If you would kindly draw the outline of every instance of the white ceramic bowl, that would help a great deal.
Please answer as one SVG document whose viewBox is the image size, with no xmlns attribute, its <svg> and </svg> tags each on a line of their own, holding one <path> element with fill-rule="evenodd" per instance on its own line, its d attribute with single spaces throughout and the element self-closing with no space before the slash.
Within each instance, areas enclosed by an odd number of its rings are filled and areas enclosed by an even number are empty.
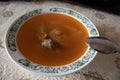
<svg viewBox="0 0 120 80">
<path fill-rule="evenodd" d="M 8 54 L 13 61 L 19 66 L 26 70 L 31 72 L 32 73 L 43 75 L 50 76 L 56 76 L 63 75 L 67 74 L 72 73 L 81 69 L 86 66 L 86 65 L 92 61 L 95 56 L 97 52 L 93 50 L 93 49 L 89 47 L 85 54 L 79 59 L 75 61 L 74 62 L 67 65 L 55 67 L 42 66 L 37 64 L 33 63 L 21 55 L 16 45 L 16 36 L 18 29 L 19 27 L 20 29 L 21 24 L 22 24 L 27 20 L 34 16 L 45 13 L 58 13 L 65 14 L 71 16 L 75 18 L 79 21 L 83 23 L 87 30 L 88 30 L 89 36 L 99 36 L 98 30 L 96 28 L 92 22 L 86 17 L 78 12 L 77 12 L 73 10 L 61 7 L 53 7 L 49 8 L 45 7 L 47 8 L 43 8 L 32 11 L 23 15 L 16 20 L 10 27 L 7 32 L 7 34 L 5 38 L 5 42 L 7 53 L 8 51 Z"/>
</svg>

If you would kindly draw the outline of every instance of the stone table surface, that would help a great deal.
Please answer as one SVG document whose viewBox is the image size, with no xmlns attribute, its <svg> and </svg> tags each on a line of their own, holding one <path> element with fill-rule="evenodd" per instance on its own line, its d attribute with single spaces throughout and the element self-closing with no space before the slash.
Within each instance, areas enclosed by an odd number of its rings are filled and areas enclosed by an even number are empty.
<svg viewBox="0 0 120 80">
<path fill-rule="evenodd" d="M 56 6 L 69 8 L 77 11 L 86 16 L 94 23 L 98 30 L 101 36 L 102 36 L 106 37 L 110 39 L 114 42 L 119 46 L 120 46 L 120 16 L 100 11 L 90 8 L 71 4 L 57 1 L 46 1 L 42 0 L 40 1 L 30 2 L 14 1 L 4 2 L 0 2 L 0 80 L 120 80 L 120 55 L 119 53 L 106 55 L 98 53 L 97 55 L 92 62 L 85 67 L 81 70 L 77 72 L 67 75 L 64 76 L 50 77 L 38 75 L 35 75 L 26 71 L 25 71 L 14 64 L 9 57 L 6 52 L 4 42 L 4 38 L 8 29 L 13 22 L 20 16 L 30 11 L 37 9 L 43 8 L 47 6 Z"/>
</svg>

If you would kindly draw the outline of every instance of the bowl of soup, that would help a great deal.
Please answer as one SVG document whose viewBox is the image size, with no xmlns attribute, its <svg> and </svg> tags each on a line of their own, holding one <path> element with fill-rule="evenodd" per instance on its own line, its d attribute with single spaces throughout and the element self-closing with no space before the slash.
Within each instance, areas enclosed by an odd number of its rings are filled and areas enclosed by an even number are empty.
<svg viewBox="0 0 120 80">
<path fill-rule="evenodd" d="M 32 73 L 49 76 L 56 76 L 63 75 L 75 72 L 83 68 L 84 67 L 93 60 L 97 52 L 91 48 L 86 44 L 86 38 L 93 36 L 99 36 L 98 30 L 96 28 L 92 22 L 86 17 L 78 12 L 71 9 L 60 7 L 46 7 L 29 12 L 21 16 L 16 20 L 11 25 L 8 30 L 5 39 L 5 43 L 7 52 L 10 57 L 17 65 L 26 70 Z"/>
</svg>

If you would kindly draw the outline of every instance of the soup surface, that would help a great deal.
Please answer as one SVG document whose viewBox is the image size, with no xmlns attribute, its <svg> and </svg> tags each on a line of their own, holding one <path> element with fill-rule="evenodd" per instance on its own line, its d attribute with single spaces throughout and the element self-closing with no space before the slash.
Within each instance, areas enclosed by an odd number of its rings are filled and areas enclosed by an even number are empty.
<svg viewBox="0 0 120 80">
<path fill-rule="evenodd" d="M 25 22 L 21 27 L 18 32 L 17 37 L 17 45 L 22 55 L 31 61 L 38 64 L 46 66 L 60 66 L 68 64 L 78 59 L 84 54 L 88 47 L 85 42 L 85 40 L 88 36 L 88 33 L 84 25 L 77 20 L 69 16 L 63 14 L 51 13 L 45 13 L 47 14 L 42 14 L 34 17 Z"/>
</svg>

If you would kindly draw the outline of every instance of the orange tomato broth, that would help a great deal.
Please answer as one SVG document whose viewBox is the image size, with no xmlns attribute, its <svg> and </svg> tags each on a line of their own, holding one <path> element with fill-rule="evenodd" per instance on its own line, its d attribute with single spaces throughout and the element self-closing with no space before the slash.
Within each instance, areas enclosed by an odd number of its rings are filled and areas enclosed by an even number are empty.
<svg viewBox="0 0 120 80">
<path fill-rule="evenodd" d="M 71 63 L 76 60 L 80 58 L 86 51 L 88 48 L 87 43 L 86 45 L 85 40 L 89 35 L 87 29 L 85 28 L 83 24 L 76 19 L 67 15 L 55 13 L 45 13 L 47 14 L 43 14 L 36 16 L 35 16 L 30 19 L 23 24 L 21 26 L 18 32 L 17 37 L 16 39 L 18 48 L 23 56 L 30 60 L 31 61 L 38 64 L 46 66 L 60 66 L 65 65 Z M 57 30 L 63 35 L 61 35 L 57 37 L 62 37 L 62 39 L 61 43 L 64 44 L 61 46 L 63 47 L 59 49 L 59 48 L 55 50 L 56 49 L 50 49 L 45 47 L 41 45 L 42 43 L 40 40 L 38 35 L 42 36 L 41 35 L 41 27 L 44 28 L 46 34 L 48 34 L 53 30 Z"/>
</svg>

